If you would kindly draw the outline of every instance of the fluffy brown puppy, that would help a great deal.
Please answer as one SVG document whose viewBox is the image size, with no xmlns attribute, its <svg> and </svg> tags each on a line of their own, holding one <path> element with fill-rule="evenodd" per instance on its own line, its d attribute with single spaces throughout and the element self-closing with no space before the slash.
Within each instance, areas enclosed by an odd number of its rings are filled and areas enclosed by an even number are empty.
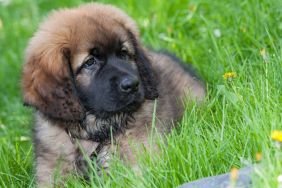
<svg viewBox="0 0 282 188">
<path fill-rule="evenodd" d="M 129 142 L 136 142 L 148 147 L 148 132 L 152 122 L 154 99 L 158 99 L 156 112 L 157 118 L 156 127 L 162 133 L 169 131 L 173 122 L 179 119 L 183 112 L 182 100 L 185 95 L 192 99 L 202 99 L 205 94 L 204 86 L 182 65 L 174 58 L 168 55 L 147 50 L 140 43 L 138 30 L 135 22 L 123 12 L 113 6 L 93 3 L 70 9 L 63 9 L 51 13 L 31 39 L 27 48 L 22 80 L 22 86 L 25 104 L 35 108 L 35 129 L 34 141 L 36 160 L 36 174 L 39 185 L 54 183 L 53 176 L 57 166 L 62 175 L 69 173 L 74 170 L 86 174 L 87 170 L 83 162 L 82 147 L 88 156 L 97 158 L 101 166 L 107 167 L 108 154 L 111 149 L 109 142 L 111 135 L 118 148 L 119 155 L 133 166 L 135 162 Z"/>
</svg>

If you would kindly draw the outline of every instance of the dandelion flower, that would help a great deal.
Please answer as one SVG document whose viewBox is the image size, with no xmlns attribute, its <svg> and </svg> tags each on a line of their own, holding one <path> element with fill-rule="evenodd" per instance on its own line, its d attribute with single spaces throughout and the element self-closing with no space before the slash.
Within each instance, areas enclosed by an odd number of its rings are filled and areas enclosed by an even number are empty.
<svg viewBox="0 0 282 188">
<path fill-rule="evenodd" d="M 262 157 L 262 153 L 261 152 L 257 152 L 255 158 L 256 156 L 256 161 L 261 161 Z"/>
<path fill-rule="evenodd" d="M 223 76 L 224 79 L 229 81 L 233 81 L 231 80 L 237 76 L 238 75 L 234 72 L 226 72 Z"/>
<path fill-rule="evenodd" d="M 230 172 L 230 177 L 232 181 L 236 181 L 238 177 L 239 170 L 235 167 L 233 167 Z"/>
<path fill-rule="evenodd" d="M 277 142 L 282 142 L 282 131 L 274 130 L 273 132 L 272 130 L 271 136 L 272 140 L 279 141 Z"/>
</svg>

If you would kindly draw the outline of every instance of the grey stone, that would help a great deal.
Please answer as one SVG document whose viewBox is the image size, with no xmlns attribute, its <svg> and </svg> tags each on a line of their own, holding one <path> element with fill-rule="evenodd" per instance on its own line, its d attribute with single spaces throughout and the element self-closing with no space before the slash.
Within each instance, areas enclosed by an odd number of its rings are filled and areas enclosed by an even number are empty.
<svg viewBox="0 0 282 188">
<path fill-rule="evenodd" d="M 230 177 L 230 173 L 226 173 L 221 175 L 208 177 L 204 178 L 181 185 L 179 188 L 227 188 L 231 187 Z M 251 176 L 253 169 L 252 165 L 251 167 L 247 167 L 240 169 L 238 173 L 238 177 L 235 186 L 237 188 L 246 188 L 251 187 Z"/>
</svg>

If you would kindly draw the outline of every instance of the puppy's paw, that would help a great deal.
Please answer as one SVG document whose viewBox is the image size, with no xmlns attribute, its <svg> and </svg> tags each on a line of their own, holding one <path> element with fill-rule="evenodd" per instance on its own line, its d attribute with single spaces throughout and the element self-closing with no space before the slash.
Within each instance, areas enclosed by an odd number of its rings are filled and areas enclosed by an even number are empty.
<svg viewBox="0 0 282 188">
<path fill-rule="evenodd" d="M 92 155 L 92 159 L 96 161 L 97 169 L 99 175 L 102 175 L 103 171 L 104 172 L 108 173 L 110 165 L 111 156 L 114 154 L 115 150 L 115 146 L 110 144 L 104 144 L 106 145 L 102 145 L 98 146 L 97 150 L 96 150 L 95 154 Z"/>
<path fill-rule="evenodd" d="M 102 149 L 97 156 L 97 163 L 101 168 L 105 169 L 109 168 L 109 164 L 111 156 L 113 153 L 113 151 L 111 145 L 108 145 L 102 148 Z"/>
</svg>

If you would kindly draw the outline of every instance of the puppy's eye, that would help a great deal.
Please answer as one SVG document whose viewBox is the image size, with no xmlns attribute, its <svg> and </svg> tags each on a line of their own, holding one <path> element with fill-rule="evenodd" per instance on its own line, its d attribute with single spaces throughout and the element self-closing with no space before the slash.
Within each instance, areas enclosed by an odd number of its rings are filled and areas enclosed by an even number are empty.
<svg viewBox="0 0 282 188">
<path fill-rule="evenodd" d="M 97 63 L 96 59 L 92 56 L 90 56 L 85 62 L 83 65 L 83 68 L 85 68 L 89 69 L 95 65 L 96 63 L 97 65 Z"/>
<path fill-rule="evenodd" d="M 127 48 L 123 47 L 120 52 L 120 57 L 124 59 L 127 59 L 129 55 L 128 52 Z"/>
</svg>

